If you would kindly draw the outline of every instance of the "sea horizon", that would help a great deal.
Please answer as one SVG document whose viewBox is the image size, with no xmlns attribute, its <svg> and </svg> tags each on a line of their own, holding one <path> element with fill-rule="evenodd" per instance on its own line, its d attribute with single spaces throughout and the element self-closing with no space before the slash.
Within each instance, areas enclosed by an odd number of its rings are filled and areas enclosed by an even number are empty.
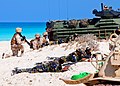
<svg viewBox="0 0 120 86">
<path fill-rule="evenodd" d="M 27 38 L 25 39 L 33 39 L 36 33 L 39 33 L 42 37 L 43 32 L 45 32 L 46 24 L 46 22 L 0 22 L 0 41 L 10 41 L 15 32 L 15 29 L 18 27 L 22 28 L 22 33 L 21 34 Z"/>
</svg>

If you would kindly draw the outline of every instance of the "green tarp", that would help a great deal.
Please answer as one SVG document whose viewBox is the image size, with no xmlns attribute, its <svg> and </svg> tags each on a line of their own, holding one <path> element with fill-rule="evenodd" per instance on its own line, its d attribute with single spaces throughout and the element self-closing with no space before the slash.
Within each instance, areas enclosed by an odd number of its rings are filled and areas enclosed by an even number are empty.
<svg viewBox="0 0 120 86">
<path fill-rule="evenodd" d="M 71 80 L 76 80 L 81 79 L 89 75 L 91 73 L 85 72 L 83 72 L 78 75 L 73 75 L 71 78 Z"/>
</svg>

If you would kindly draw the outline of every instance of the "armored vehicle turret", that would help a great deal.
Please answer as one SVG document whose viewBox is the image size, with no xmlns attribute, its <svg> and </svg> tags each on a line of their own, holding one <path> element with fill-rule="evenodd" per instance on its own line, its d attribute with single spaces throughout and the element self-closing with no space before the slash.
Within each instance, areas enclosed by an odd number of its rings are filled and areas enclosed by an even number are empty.
<svg viewBox="0 0 120 86">
<path fill-rule="evenodd" d="M 104 19 L 106 18 L 110 19 L 108 18 L 120 18 L 120 12 L 119 11 L 115 11 L 111 8 L 113 7 L 109 7 L 109 8 L 106 6 L 103 7 L 103 3 L 101 3 L 101 8 L 102 10 L 101 11 L 97 11 L 96 9 L 93 10 L 93 14 L 95 14 L 95 16 L 98 16 Z"/>
</svg>

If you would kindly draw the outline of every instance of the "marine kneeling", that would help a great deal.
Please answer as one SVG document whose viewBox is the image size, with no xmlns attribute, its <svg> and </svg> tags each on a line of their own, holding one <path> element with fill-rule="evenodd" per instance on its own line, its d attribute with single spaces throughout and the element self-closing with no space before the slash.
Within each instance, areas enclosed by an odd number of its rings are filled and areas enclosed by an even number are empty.
<svg viewBox="0 0 120 86">
<path fill-rule="evenodd" d="M 48 34 L 49 33 L 45 32 L 43 34 L 42 40 L 41 38 L 42 43 L 42 47 L 50 45 L 49 44 Z"/>
<path fill-rule="evenodd" d="M 18 54 L 20 50 L 20 55 L 21 57 L 24 52 L 24 48 L 22 44 L 23 44 L 24 38 L 21 34 L 22 30 L 22 28 L 16 28 L 16 32 L 12 38 L 11 41 L 11 47 L 13 57 L 14 56 L 18 56 L 16 57 L 20 56 Z"/>
<path fill-rule="evenodd" d="M 41 42 L 40 37 L 41 39 L 40 34 L 36 33 L 38 34 L 35 34 L 35 39 L 32 39 L 30 42 L 30 47 L 31 45 L 30 49 L 31 48 L 34 50 L 39 50 L 37 49 L 41 48 Z"/>
</svg>

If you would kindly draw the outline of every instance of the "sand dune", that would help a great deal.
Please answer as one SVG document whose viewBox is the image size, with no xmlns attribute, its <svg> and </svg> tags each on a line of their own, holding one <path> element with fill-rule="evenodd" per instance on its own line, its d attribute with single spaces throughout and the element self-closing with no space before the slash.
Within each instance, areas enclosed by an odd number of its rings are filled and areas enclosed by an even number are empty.
<svg viewBox="0 0 120 86">
<path fill-rule="evenodd" d="M 45 47 L 39 50 L 31 50 L 27 44 L 24 44 L 25 48 L 25 52 L 23 56 L 21 57 L 13 57 L 11 56 L 10 58 L 2 59 L 2 53 L 11 54 L 10 45 L 11 44 L 7 41 L 3 41 L 5 42 L 0 42 L 0 57 L 1 55 L 0 62 L 0 86 L 71 86 L 64 83 L 63 81 L 59 80 L 59 78 L 70 77 L 74 74 L 78 74 L 85 71 L 88 72 L 93 73 L 97 70 L 92 66 L 92 64 L 88 62 L 80 62 L 73 65 L 69 68 L 69 70 L 63 73 L 49 73 L 51 72 L 45 73 L 33 73 L 35 74 L 23 73 L 17 74 L 12 76 L 12 71 L 15 67 L 22 68 L 30 68 L 36 65 L 35 64 L 36 62 L 40 62 L 48 60 L 47 59 L 46 57 L 50 56 L 55 57 L 66 56 L 70 53 L 74 51 L 75 51 L 76 48 L 70 48 L 66 49 L 67 44 L 56 45 L 48 46 Z M 84 84 L 79 84 L 75 86 L 84 86 Z"/>
</svg>

